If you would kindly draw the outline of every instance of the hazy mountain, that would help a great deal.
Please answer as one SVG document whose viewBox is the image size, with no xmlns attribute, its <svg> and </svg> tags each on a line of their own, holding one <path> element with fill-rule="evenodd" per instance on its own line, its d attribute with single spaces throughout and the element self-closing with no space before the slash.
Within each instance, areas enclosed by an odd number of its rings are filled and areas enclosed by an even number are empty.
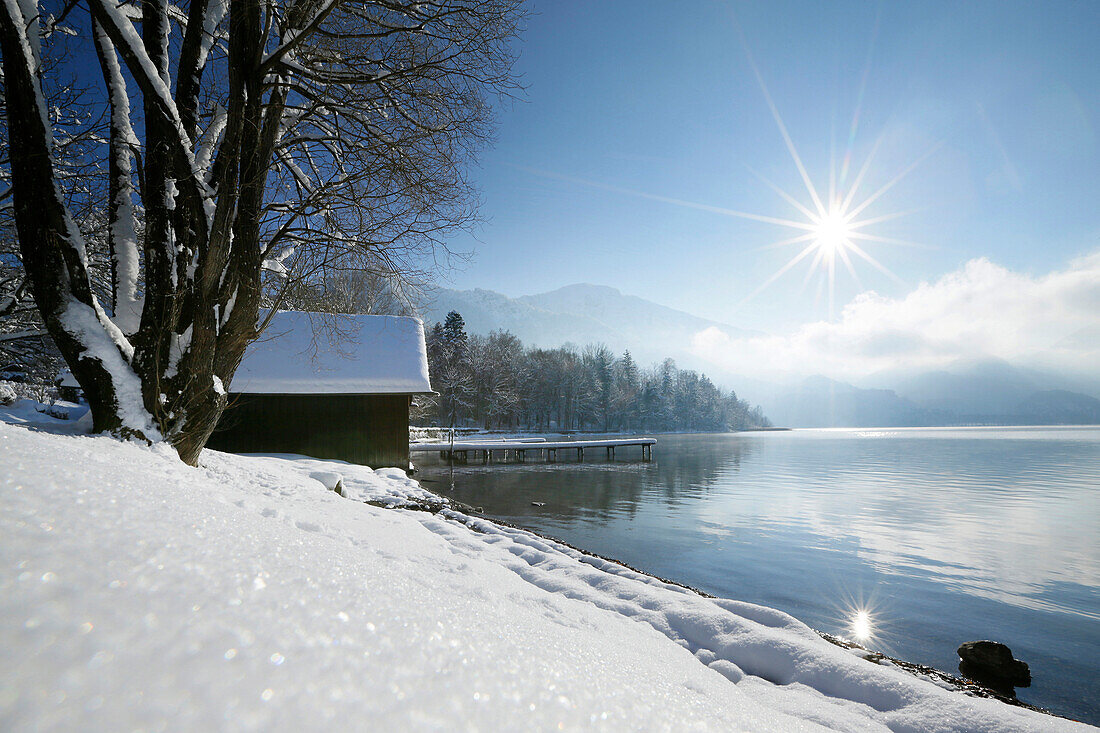
<svg viewBox="0 0 1100 733">
<path fill-rule="evenodd" d="M 591 343 L 603 343 L 618 353 L 628 348 L 639 364 L 646 365 L 671 356 L 681 368 L 697 369 L 713 374 L 716 369 L 689 353 L 694 334 L 710 327 L 719 327 L 733 338 L 750 332 L 729 325 L 705 319 L 634 296 L 625 295 L 615 288 L 586 284 L 575 284 L 542 294 L 511 298 L 493 291 L 439 289 L 432 294 L 431 303 L 422 308 L 422 318 L 429 324 L 442 321 L 450 310 L 456 310 L 464 317 L 468 332 L 484 334 L 497 329 L 509 330 L 528 345 L 551 348 L 570 343 L 581 346 Z"/>
<path fill-rule="evenodd" d="M 1039 374 L 1031 374 L 998 359 L 957 365 L 950 370 L 934 371 L 894 380 L 892 384 L 898 394 L 925 408 L 944 410 L 964 414 L 1009 414 L 1035 392 L 1053 387 L 1052 378 Z"/>
<path fill-rule="evenodd" d="M 987 359 L 979 361 L 960 362 L 947 369 L 906 376 L 897 375 L 887 382 L 902 397 L 929 411 L 946 414 L 954 421 L 964 423 L 1022 423 L 1037 424 L 1089 422 L 1096 399 L 1087 393 L 1093 391 L 1090 384 L 1068 376 L 1015 366 L 1002 360 Z"/>
<path fill-rule="evenodd" d="M 790 388 L 763 389 L 753 395 L 774 424 L 792 427 L 895 427 L 908 426 L 1100 424 L 1100 401 L 1086 394 L 1064 390 L 1026 390 L 1025 383 L 1016 378 L 986 384 L 965 381 L 962 376 L 936 372 L 915 378 L 911 384 L 926 388 L 929 399 L 920 401 L 890 389 L 865 389 L 819 376 L 811 377 Z M 958 391 L 959 401 L 955 405 L 941 390 L 965 390 L 968 386 L 975 391 L 971 394 Z"/>
<path fill-rule="evenodd" d="M 748 331 L 725 324 L 705 319 L 634 296 L 623 294 L 615 288 L 585 284 L 576 284 L 538 295 L 524 296 L 518 300 L 547 311 L 594 319 L 631 341 L 647 338 L 659 341 L 676 336 L 689 339 L 695 333 L 710 327 L 719 327 L 732 337 L 748 335 Z"/>
<path fill-rule="evenodd" d="M 806 378 L 795 387 L 760 393 L 759 399 L 765 413 L 775 425 L 807 428 L 830 427 L 860 427 L 873 426 L 888 427 L 922 425 L 934 422 L 931 413 L 888 389 L 865 389 L 819 376 Z"/>
<path fill-rule="evenodd" d="M 1078 393 L 1061 390 L 1049 390 L 1035 393 L 1029 397 L 1017 407 L 1017 412 L 1031 424 L 1100 424 L 1100 400 Z"/>
</svg>

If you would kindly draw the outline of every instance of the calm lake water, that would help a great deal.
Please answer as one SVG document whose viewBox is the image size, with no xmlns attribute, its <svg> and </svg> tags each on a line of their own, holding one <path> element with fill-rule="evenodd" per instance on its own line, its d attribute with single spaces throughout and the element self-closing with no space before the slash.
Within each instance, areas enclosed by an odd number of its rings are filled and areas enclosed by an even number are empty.
<svg viewBox="0 0 1100 733">
<path fill-rule="evenodd" d="M 988 638 L 1004 642 L 1032 668 L 1033 686 L 1017 690 L 1021 699 L 1095 724 L 1100 722 L 1100 427 L 1012 428 L 805 430 L 786 432 L 659 436 L 652 463 L 636 461 L 640 448 L 620 449 L 618 461 L 588 458 L 586 462 L 467 465 L 450 469 L 433 456 L 421 460 L 424 486 L 484 509 L 485 513 L 712 594 L 780 608 L 820 630 L 854 639 L 852 619 L 859 608 L 870 613 L 873 636 L 864 644 L 895 656 L 956 673 L 956 647 L 964 641 Z"/>
</svg>

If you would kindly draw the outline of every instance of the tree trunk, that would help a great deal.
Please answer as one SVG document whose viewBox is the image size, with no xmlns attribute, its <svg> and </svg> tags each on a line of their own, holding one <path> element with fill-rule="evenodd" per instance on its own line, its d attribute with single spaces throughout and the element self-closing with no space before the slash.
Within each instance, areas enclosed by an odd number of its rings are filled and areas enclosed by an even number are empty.
<svg viewBox="0 0 1100 733">
<path fill-rule="evenodd" d="M 38 31 L 37 22 L 12 15 L 20 11 L 14 2 L 0 4 L 0 50 L 3 60 L 9 127 L 10 163 L 16 226 L 26 275 L 48 331 L 81 386 L 92 411 L 93 429 L 154 437 L 154 430 L 132 391 L 141 386 L 128 363 L 128 343 L 107 318 L 91 290 L 82 238 L 66 207 L 56 183 L 52 142 L 37 69 L 39 65 L 29 41 Z"/>
</svg>

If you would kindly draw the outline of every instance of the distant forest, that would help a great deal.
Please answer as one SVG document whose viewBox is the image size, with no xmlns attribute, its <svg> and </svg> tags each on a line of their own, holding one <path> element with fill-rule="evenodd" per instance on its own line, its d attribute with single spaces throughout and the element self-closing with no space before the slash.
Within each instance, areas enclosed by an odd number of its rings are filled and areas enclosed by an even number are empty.
<svg viewBox="0 0 1100 733">
<path fill-rule="evenodd" d="M 413 422 L 424 425 L 510 429 L 601 431 L 719 431 L 771 426 L 759 408 L 739 399 L 734 392 L 723 393 L 703 373 L 678 369 L 670 358 L 648 369 L 638 367 L 627 350 L 619 357 L 602 344 L 588 345 L 579 351 L 571 346 L 549 349 L 527 347 L 511 333 L 496 330 L 487 336 L 467 334 L 461 314 L 451 311 L 443 323 L 436 323 L 426 336 L 431 383 L 439 395 L 420 399 L 412 415 Z"/>
</svg>

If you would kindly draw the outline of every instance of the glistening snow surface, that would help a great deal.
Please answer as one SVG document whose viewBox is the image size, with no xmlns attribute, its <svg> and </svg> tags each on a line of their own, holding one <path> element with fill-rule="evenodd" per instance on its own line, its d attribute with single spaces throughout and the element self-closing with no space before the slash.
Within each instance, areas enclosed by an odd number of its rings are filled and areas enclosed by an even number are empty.
<svg viewBox="0 0 1100 733">
<path fill-rule="evenodd" d="M 313 393 L 358 394 L 410 394 L 430 392 L 423 326 L 417 318 L 375 315 L 349 315 L 340 317 L 337 343 L 331 344 L 321 337 L 315 344 L 311 313 L 283 310 L 275 314 L 263 336 L 249 346 L 230 386 L 230 392 L 243 393 L 298 394 Z"/>
<path fill-rule="evenodd" d="M 0 422 L 0 649 L 0 729 L 332 729 L 527 729 L 1018 731 L 1086 730 L 1086 726 L 958 693 L 855 657 L 783 613 L 749 604 L 708 599 L 529 534 L 446 510 L 441 515 L 371 506 L 364 498 L 395 505 L 427 493 L 396 469 L 380 470 L 306 458 L 242 457 L 206 451 L 198 469 L 182 465 L 165 445 L 149 448 L 102 437 L 54 435 Z M 344 496 L 329 490 L 338 473 Z"/>
</svg>

